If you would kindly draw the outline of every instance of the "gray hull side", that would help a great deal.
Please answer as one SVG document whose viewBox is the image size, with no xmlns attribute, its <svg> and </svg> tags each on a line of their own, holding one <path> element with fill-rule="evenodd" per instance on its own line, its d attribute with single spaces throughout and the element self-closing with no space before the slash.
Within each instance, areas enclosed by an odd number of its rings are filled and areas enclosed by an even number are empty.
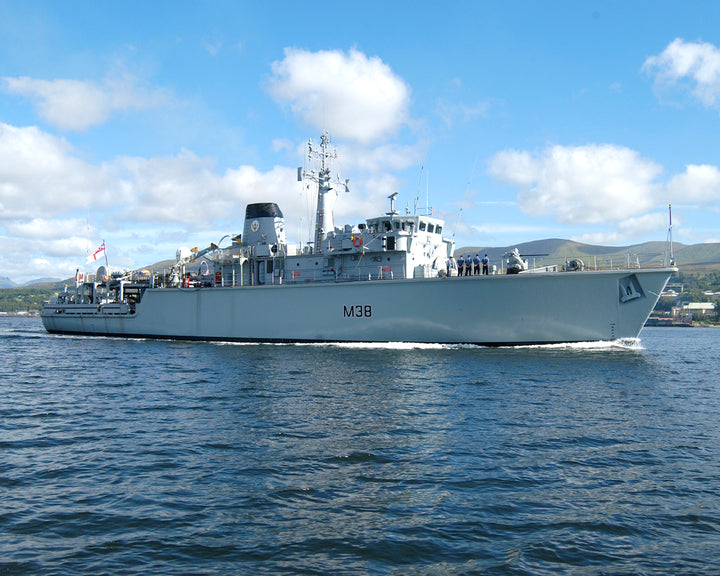
<svg viewBox="0 0 720 576">
<path fill-rule="evenodd" d="M 439 279 L 246 287 L 242 288 L 148 289 L 133 315 L 120 315 L 56 313 L 48 307 L 43 312 L 43 323 L 49 332 L 126 336 L 253 341 L 315 341 L 468 343 L 493 345 L 611 340 L 637 337 L 674 269 L 660 269 L 514 275 Z M 640 294 L 628 300 L 623 299 L 623 288 L 630 281 Z"/>
</svg>

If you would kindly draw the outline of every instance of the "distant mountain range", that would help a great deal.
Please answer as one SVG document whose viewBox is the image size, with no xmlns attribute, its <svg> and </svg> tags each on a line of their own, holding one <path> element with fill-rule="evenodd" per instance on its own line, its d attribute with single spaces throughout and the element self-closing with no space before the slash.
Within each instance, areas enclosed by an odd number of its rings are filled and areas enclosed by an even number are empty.
<svg viewBox="0 0 720 576">
<path fill-rule="evenodd" d="M 9 278 L 5 277 L 0 277 L 0 288 L 15 288 L 28 287 L 37 284 L 54 283 L 61 282 L 61 280 L 56 278 L 41 278 L 29 281 L 23 284 L 17 284 Z"/>
<path fill-rule="evenodd" d="M 530 263 L 539 266 L 562 263 L 567 260 L 580 258 L 589 267 L 615 265 L 627 262 L 661 266 L 668 258 L 668 245 L 664 242 L 649 242 L 621 247 L 592 245 L 561 239 L 546 239 L 504 247 L 470 246 L 460 247 L 455 250 L 455 257 L 487 253 L 493 263 L 499 263 L 503 254 L 516 248 Z M 710 243 L 687 245 L 676 242 L 673 247 L 675 262 L 682 273 L 692 273 L 720 271 L 720 243 Z M 17 284 L 7 277 L 0 277 L 0 288 L 20 288 L 43 284 L 50 287 L 71 281 L 48 278 L 40 278 L 21 285 Z M 171 268 L 174 261 L 167 260 L 143 267 L 157 273 Z"/>
<path fill-rule="evenodd" d="M 503 254 L 516 248 L 530 264 L 541 266 L 560 263 L 572 259 L 582 259 L 587 267 L 617 265 L 628 261 L 632 264 L 638 262 L 642 265 L 652 265 L 661 266 L 669 260 L 668 245 L 664 242 L 650 242 L 622 247 L 590 245 L 564 239 L 546 239 L 504 247 L 489 247 L 479 246 L 463 247 L 455 249 L 455 256 L 471 254 L 488 255 L 492 262 L 499 262 Z M 674 259 L 681 272 L 694 273 L 699 272 L 720 271 L 720 243 L 710 243 L 689 245 L 674 243 L 673 248 Z"/>
</svg>

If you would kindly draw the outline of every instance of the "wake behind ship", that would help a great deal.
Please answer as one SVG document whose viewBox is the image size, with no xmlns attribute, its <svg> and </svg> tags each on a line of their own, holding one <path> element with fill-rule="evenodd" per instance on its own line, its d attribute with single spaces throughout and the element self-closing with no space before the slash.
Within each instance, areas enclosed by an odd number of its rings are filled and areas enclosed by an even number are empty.
<svg viewBox="0 0 720 576">
<path fill-rule="evenodd" d="M 444 237 L 444 221 L 429 215 L 401 214 L 394 208 L 395 193 L 390 196 L 390 211 L 354 226 L 335 227 L 330 206 L 338 187 L 347 185 L 331 178 L 329 162 L 334 156 L 327 133 L 322 135 L 319 149 L 309 144 L 308 155 L 319 163 L 319 171 L 299 172 L 299 178 L 314 183 L 318 191 L 314 242 L 300 249 L 286 243 L 284 216 L 278 204 L 268 202 L 247 205 L 243 231 L 225 249 L 213 244 L 202 250 L 178 249 L 174 266 L 168 273 L 112 272 L 104 266 L 42 306 L 42 323 L 50 333 L 202 340 L 278 342 L 404 342 L 503 345 L 621 340 L 637 337 L 671 275 L 678 270 L 673 266 L 654 268 L 635 267 L 588 270 L 579 260 L 531 269 L 517 251 L 505 255 L 500 274 L 474 274 L 458 276 L 452 240 Z"/>
</svg>

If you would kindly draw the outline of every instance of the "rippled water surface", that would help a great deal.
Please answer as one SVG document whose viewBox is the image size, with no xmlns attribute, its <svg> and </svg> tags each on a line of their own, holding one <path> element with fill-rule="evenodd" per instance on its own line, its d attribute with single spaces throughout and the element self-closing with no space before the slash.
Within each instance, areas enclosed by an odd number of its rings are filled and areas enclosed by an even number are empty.
<svg viewBox="0 0 720 576">
<path fill-rule="evenodd" d="M 720 573 L 720 329 L 645 329 L 639 347 L 567 346 L 486 349 L 442 346 L 234 345 L 53 336 L 46 334 L 37 318 L 0 318 L 0 574 L 681 574 Z"/>
</svg>

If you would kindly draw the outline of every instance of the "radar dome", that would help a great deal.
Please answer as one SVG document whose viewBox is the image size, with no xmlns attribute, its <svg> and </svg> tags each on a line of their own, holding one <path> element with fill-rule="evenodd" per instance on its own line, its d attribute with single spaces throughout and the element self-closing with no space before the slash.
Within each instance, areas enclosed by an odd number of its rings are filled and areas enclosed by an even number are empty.
<svg viewBox="0 0 720 576">
<path fill-rule="evenodd" d="M 178 262 L 191 256 L 191 251 L 189 248 L 185 247 L 179 247 L 176 253 L 176 261 Z"/>
</svg>

